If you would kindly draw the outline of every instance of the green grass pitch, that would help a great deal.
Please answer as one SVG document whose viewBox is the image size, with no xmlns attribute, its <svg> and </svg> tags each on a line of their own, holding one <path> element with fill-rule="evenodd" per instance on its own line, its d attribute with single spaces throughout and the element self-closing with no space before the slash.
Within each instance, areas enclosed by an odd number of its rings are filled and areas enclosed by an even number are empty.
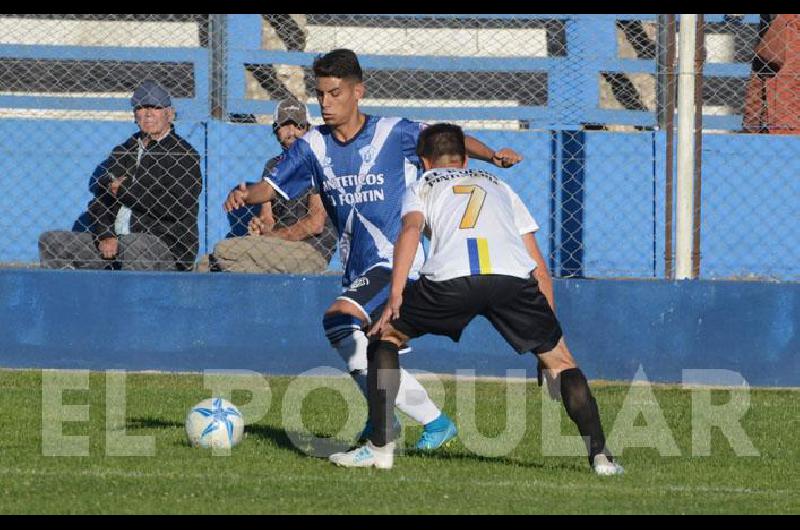
<svg viewBox="0 0 800 530">
<path fill-rule="evenodd" d="M 663 456 L 653 447 L 624 447 L 621 459 L 627 474 L 619 477 L 598 477 L 591 474 L 585 456 L 544 456 L 542 448 L 542 391 L 534 384 L 513 383 L 523 386 L 526 426 L 521 440 L 505 455 L 476 454 L 461 439 L 433 454 L 419 455 L 412 452 L 397 456 L 392 471 L 335 468 L 324 459 L 306 455 L 283 426 L 284 394 L 297 378 L 269 377 L 270 405 L 266 416 L 246 426 L 246 439 L 226 457 L 186 445 L 183 422 L 189 407 L 209 396 L 201 374 L 129 373 L 126 381 L 125 435 L 153 437 L 154 456 L 110 456 L 106 454 L 106 373 L 91 373 L 89 390 L 66 390 L 62 397 L 63 406 L 88 404 L 88 421 L 63 423 L 63 435 L 89 437 L 89 456 L 49 456 L 43 454 L 42 371 L 0 371 L 0 513 L 287 513 L 320 514 L 336 513 L 445 514 L 503 513 L 800 513 L 800 392 L 793 390 L 750 389 L 750 406 L 740 423 L 759 456 L 738 456 L 722 431 L 712 428 L 710 456 L 692 456 L 692 391 L 678 387 L 651 386 L 678 456 Z M 474 414 L 460 402 L 455 380 L 444 380 L 445 409 L 463 428 L 473 416 L 480 435 L 491 437 L 504 432 L 506 417 L 506 382 L 478 381 L 475 385 Z M 353 421 L 348 424 L 345 397 L 328 387 L 306 392 L 299 409 L 307 434 L 327 438 L 364 419 L 365 405 L 352 406 Z M 636 405 L 630 385 L 592 382 L 607 435 L 626 403 Z M 422 429 L 404 417 L 404 445 L 410 449 Z M 561 410 L 560 435 L 577 435 L 577 431 Z M 724 404 L 730 395 L 723 389 L 711 393 L 713 404 Z M 253 395 L 234 390 L 233 403 L 246 403 Z M 647 428 L 646 413 L 630 421 L 635 428 Z"/>
</svg>

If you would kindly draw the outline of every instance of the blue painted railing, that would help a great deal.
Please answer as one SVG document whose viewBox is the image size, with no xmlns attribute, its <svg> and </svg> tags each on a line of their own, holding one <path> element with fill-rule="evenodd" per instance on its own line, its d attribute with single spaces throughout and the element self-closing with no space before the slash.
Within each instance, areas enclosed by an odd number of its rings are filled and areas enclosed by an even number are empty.
<svg viewBox="0 0 800 530">
<path fill-rule="evenodd" d="M 161 47 L 121 47 L 87 46 L 13 45 L 0 45 L 0 57 L 7 59 L 25 59 L 71 61 L 104 61 L 170 63 L 190 63 L 193 68 L 194 98 L 174 98 L 174 103 L 177 111 L 182 118 L 197 120 L 207 119 L 209 115 L 209 54 L 207 49 L 198 47 L 171 48 Z M 76 97 L 54 96 L 33 96 L 22 94 L 0 96 L 0 108 L 118 111 L 130 111 L 130 97 Z"/>
<path fill-rule="evenodd" d="M 582 123 L 607 123 L 653 127 L 656 123 L 655 112 L 603 109 L 599 105 L 599 77 L 601 73 L 656 73 L 655 59 L 618 59 L 616 39 L 616 22 L 622 20 L 655 21 L 657 14 L 568 15 L 564 14 L 492 15 L 411 15 L 377 14 L 369 17 L 403 18 L 414 19 L 426 18 L 555 20 L 564 23 L 566 39 L 566 55 L 556 57 L 465 57 L 413 56 L 413 60 L 406 56 L 365 54 L 358 57 L 364 69 L 395 69 L 448 72 L 457 71 L 486 72 L 537 72 L 546 74 L 548 86 L 547 106 L 479 107 L 447 107 L 413 106 L 364 108 L 368 112 L 387 115 L 399 114 L 418 120 L 452 119 L 463 120 L 528 120 L 532 126 L 567 130 L 579 128 Z M 245 64 L 272 64 L 310 66 L 316 54 L 293 51 L 261 50 L 261 15 L 230 15 L 227 72 L 229 82 L 226 103 L 228 113 L 267 114 L 274 112 L 275 101 L 247 99 L 245 95 Z M 749 63 L 711 63 L 703 66 L 707 77 L 748 77 L 750 70 Z M 741 129 L 741 115 L 705 115 L 704 120 L 705 128 L 736 130 Z M 722 22 L 724 15 L 705 15 L 706 23 Z M 754 24 L 758 23 L 757 15 L 747 15 L 741 23 Z M 319 114 L 318 106 L 311 105 L 312 114 Z"/>
</svg>

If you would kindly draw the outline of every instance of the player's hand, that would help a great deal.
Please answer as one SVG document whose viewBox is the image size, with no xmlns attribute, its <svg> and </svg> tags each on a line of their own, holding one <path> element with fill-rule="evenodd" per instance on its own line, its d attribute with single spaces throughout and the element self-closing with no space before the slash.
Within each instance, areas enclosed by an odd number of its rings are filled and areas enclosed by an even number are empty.
<svg viewBox="0 0 800 530">
<path fill-rule="evenodd" d="M 380 336 L 388 327 L 391 321 L 400 317 L 400 308 L 402 304 L 402 294 L 398 295 L 392 295 L 386 305 L 380 319 L 373 326 L 369 331 L 367 335 L 370 336 L 376 335 Z"/>
<path fill-rule="evenodd" d="M 491 161 L 495 166 L 503 168 L 508 168 L 520 162 L 523 158 L 511 148 L 504 148 L 494 152 Z"/>
<path fill-rule="evenodd" d="M 227 213 L 246 205 L 246 201 L 248 194 L 247 185 L 243 182 L 238 185 L 235 189 L 230 192 L 224 204 L 224 208 Z"/>
<path fill-rule="evenodd" d="M 115 237 L 108 237 L 103 239 L 98 242 L 98 249 L 104 259 L 113 259 L 117 255 L 118 249 L 118 239 Z"/>
</svg>

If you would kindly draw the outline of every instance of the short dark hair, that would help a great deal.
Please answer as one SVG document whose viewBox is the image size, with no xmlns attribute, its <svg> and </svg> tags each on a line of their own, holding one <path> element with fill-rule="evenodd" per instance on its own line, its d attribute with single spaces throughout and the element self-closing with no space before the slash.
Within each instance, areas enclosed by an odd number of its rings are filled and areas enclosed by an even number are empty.
<svg viewBox="0 0 800 530">
<path fill-rule="evenodd" d="M 354 79 L 360 82 L 363 82 L 363 73 L 356 55 L 352 50 L 342 48 L 335 49 L 324 55 L 320 54 L 315 59 L 312 66 L 315 77 L 331 77 L 343 79 Z"/>
<path fill-rule="evenodd" d="M 467 155 L 466 151 L 465 138 L 463 131 L 460 126 L 449 123 L 439 123 L 425 128 L 420 134 L 417 146 L 417 156 L 424 157 L 432 162 L 446 157 L 458 157 L 461 161 L 465 160 Z"/>
</svg>

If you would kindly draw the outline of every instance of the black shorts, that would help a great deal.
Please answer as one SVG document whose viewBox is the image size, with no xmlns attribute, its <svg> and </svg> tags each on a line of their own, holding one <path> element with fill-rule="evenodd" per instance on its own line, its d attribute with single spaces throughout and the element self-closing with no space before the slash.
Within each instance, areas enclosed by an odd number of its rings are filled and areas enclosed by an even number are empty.
<svg viewBox="0 0 800 530">
<path fill-rule="evenodd" d="M 538 282 L 533 278 L 525 279 L 504 275 L 475 275 L 437 282 L 423 278 L 407 286 L 404 292 L 399 318 L 391 322 L 393 327 L 410 338 L 418 337 L 426 334 L 445 335 L 458 342 L 463 330 L 476 315 L 483 315 L 503 337 L 518 353 L 533 352 L 538 354 L 545 353 L 553 349 L 562 336 L 562 330 L 546 299 L 538 288 Z"/>
</svg>

